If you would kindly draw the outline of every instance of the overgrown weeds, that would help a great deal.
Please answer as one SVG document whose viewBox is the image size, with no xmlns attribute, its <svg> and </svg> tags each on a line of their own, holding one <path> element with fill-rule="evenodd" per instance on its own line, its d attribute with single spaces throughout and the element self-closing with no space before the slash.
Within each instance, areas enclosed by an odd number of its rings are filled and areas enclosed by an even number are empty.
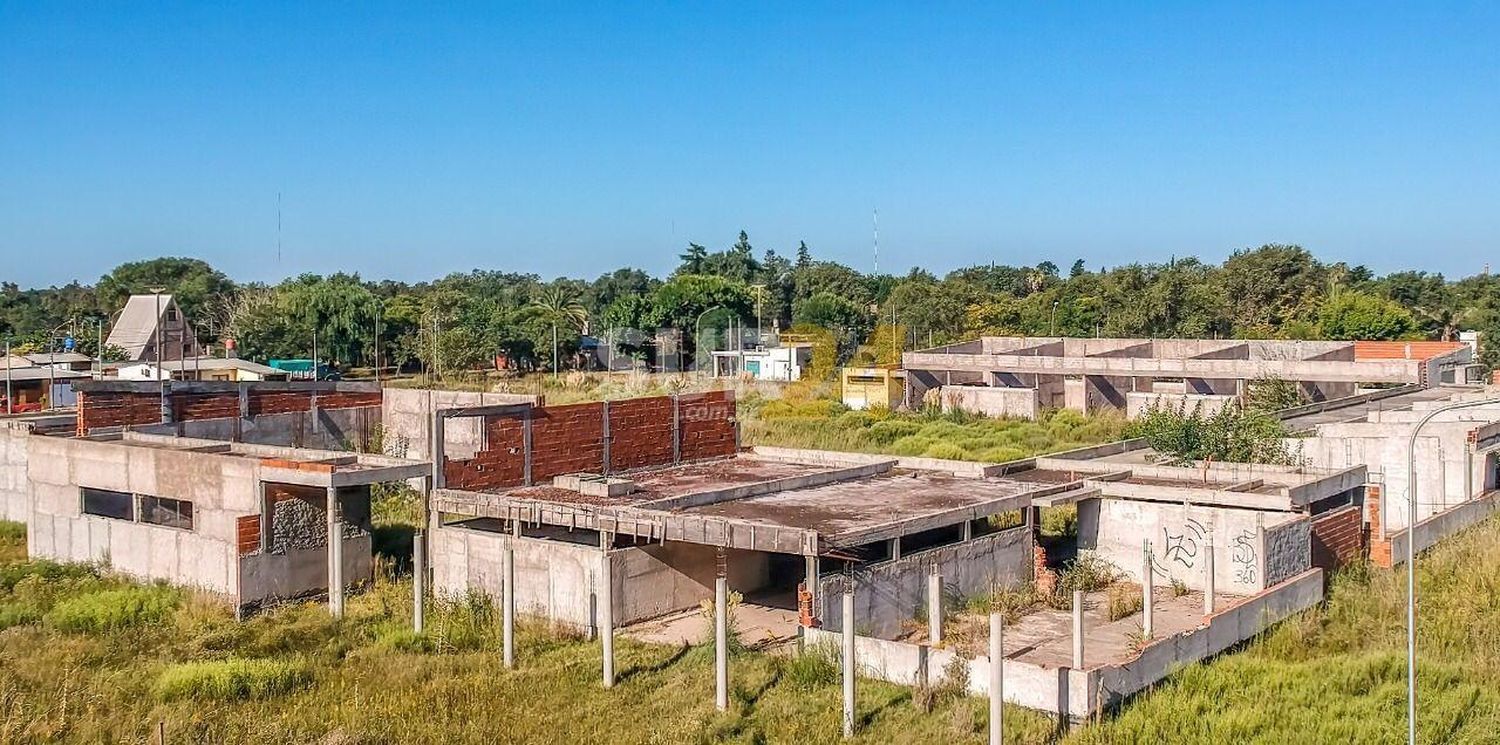
<svg viewBox="0 0 1500 745">
<path fill-rule="evenodd" d="M 79 633 L 103 633 L 119 631 L 162 622 L 174 611 L 181 599 L 181 590 L 159 585 L 142 587 L 127 587 L 96 591 L 59 601 L 45 615 L 43 619 L 47 626 L 61 631 Z"/>
<path fill-rule="evenodd" d="M 156 681 L 154 692 L 161 701 L 184 699 L 229 701 L 233 700 L 266 698 L 290 692 L 307 685 L 313 679 L 309 664 L 301 660 L 232 658 L 225 660 L 190 662 L 172 666 L 163 671 Z"/>
</svg>

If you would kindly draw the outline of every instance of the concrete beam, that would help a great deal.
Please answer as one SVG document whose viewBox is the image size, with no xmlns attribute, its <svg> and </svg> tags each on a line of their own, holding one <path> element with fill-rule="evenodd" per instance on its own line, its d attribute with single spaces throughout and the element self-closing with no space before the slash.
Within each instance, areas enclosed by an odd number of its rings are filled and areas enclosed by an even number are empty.
<svg viewBox="0 0 1500 745">
<path fill-rule="evenodd" d="M 934 354 L 910 352 L 903 354 L 903 366 L 909 370 L 966 372 L 987 372 L 1002 371 L 1020 374 L 1112 376 L 1117 377 L 1188 377 L 1222 379 L 1248 379 L 1276 377 L 1289 381 L 1363 383 L 1412 383 L 1419 380 L 1421 361 L 1231 360 L 1165 358 L 1127 358 L 995 355 L 971 354 Z"/>
<path fill-rule="evenodd" d="M 1208 505 L 1278 511 L 1290 511 L 1293 507 L 1291 500 L 1284 494 L 1260 494 L 1201 488 L 1131 484 L 1116 482 L 1091 482 L 1099 488 L 1102 496 L 1111 498 L 1181 504 L 1187 502 L 1197 505 Z"/>
</svg>

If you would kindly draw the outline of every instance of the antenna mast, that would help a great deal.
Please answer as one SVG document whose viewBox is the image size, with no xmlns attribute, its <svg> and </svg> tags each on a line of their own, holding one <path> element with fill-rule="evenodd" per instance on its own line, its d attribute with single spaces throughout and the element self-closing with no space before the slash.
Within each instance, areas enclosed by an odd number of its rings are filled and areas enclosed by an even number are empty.
<svg viewBox="0 0 1500 745">
<path fill-rule="evenodd" d="M 277 197 L 277 259 L 278 267 L 280 266 L 282 257 L 282 220 L 281 197 L 281 192 L 278 190 Z"/>
<path fill-rule="evenodd" d="M 873 273 L 878 275 L 879 271 L 878 266 L 879 261 L 878 240 L 878 209 L 874 209 L 872 216 L 874 259 Z"/>
</svg>

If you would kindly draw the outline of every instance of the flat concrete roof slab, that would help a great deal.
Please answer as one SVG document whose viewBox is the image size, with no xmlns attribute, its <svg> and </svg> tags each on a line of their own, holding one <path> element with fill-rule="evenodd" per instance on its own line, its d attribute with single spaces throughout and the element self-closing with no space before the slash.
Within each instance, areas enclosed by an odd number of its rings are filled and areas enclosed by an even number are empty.
<svg viewBox="0 0 1500 745">
<path fill-rule="evenodd" d="M 726 518 L 814 530 L 834 545 L 854 545 L 871 541 L 868 531 L 968 509 L 976 509 L 976 517 L 1028 506 L 1031 490 L 1027 485 L 1008 480 L 963 478 L 940 474 L 897 470 L 878 477 L 755 496 L 686 509 L 685 514 Z"/>
</svg>

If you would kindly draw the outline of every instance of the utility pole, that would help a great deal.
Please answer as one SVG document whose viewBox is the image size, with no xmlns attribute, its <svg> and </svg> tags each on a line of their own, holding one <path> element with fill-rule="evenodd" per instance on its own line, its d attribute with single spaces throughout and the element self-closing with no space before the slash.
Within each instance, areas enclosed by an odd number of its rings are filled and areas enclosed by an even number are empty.
<svg viewBox="0 0 1500 745">
<path fill-rule="evenodd" d="M 163 420 L 166 421 L 166 400 L 165 361 L 163 357 L 163 343 L 162 336 L 164 331 L 162 318 L 161 295 L 165 288 L 156 287 L 150 288 L 154 296 L 155 304 L 155 314 L 154 337 L 156 376 L 158 380 L 159 396 L 159 404 Z"/>
<path fill-rule="evenodd" d="M 10 340 L 8 336 L 5 343 L 5 356 L 6 371 L 5 392 L 6 412 L 7 416 L 13 413 L 13 400 L 12 383 L 10 345 Z"/>
</svg>

